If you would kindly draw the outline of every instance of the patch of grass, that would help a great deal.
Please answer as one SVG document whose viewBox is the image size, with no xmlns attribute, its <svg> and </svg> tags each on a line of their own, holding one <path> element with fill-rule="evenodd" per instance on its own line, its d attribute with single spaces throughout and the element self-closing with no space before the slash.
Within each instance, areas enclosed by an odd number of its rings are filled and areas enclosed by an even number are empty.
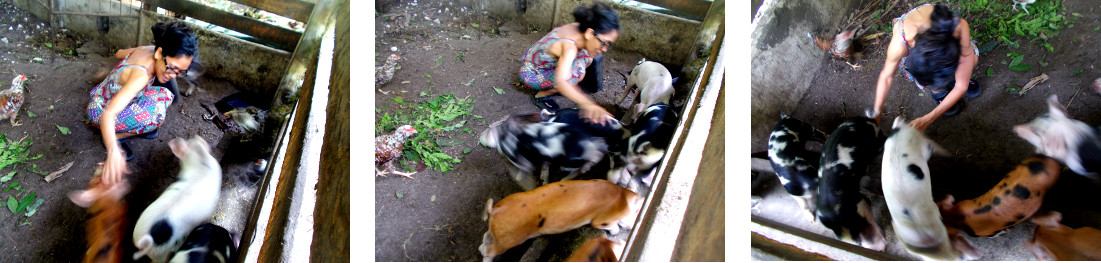
<svg viewBox="0 0 1101 263">
<path fill-rule="evenodd" d="M 971 25 L 972 38 L 982 43 L 987 43 L 998 41 L 1005 43 L 1013 48 L 1020 47 L 1022 40 L 1029 42 L 1037 42 L 1051 53 L 1054 49 L 1046 40 L 1057 36 L 1059 32 L 1074 23 L 1076 19 L 1068 17 L 1062 0 L 1040 1 L 1028 5 L 1029 13 L 1019 10 L 1013 11 L 1011 1 L 981 0 L 953 0 L 952 3 L 959 8 L 961 16 L 967 19 Z"/>
<path fill-rule="evenodd" d="M 376 122 L 376 130 L 379 135 L 390 132 L 398 126 L 406 124 L 412 125 L 418 132 L 415 136 L 406 141 L 403 147 L 403 157 L 407 160 L 416 162 L 423 161 L 430 168 L 442 172 L 446 172 L 454 169 L 453 164 L 462 161 L 445 153 L 440 148 L 459 145 L 450 137 L 461 134 L 465 125 L 470 117 L 481 119 L 482 117 L 471 113 L 473 109 L 474 98 L 457 99 L 453 94 L 443 94 L 431 99 L 419 102 L 412 112 L 406 113 L 399 112 L 394 114 L 384 113 Z"/>
</svg>

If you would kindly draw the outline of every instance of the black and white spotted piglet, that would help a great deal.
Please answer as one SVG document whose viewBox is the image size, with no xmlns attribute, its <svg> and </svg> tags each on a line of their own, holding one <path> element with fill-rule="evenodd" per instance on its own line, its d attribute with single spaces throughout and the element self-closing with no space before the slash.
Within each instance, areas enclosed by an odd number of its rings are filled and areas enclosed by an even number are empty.
<svg viewBox="0 0 1101 263">
<path fill-rule="evenodd" d="M 1017 135 L 1037 147 L 1037 152 L 1051 157 L 1062 162 L 1075 173 L 1091 177 L 1097 180 L 1101 180 L 1101 156 L 1101 130 L 1090 126 L 1083 122 L 1068 117 L 1067 112 L 1059 102 L 1056 95 L 1051 95 L 1047 101 L 1049 112 L 1041 115 L 1029 123 L 1015 126 L 1014 130 Z"/>
<path fill-rule="evenodd" d="M 865 175 L 869 165 L 881 151 L 884 139 L 882 133 L 874 120 L 862 117 L 855 117 L 844 122 L 830 134 L 824 145 L 819 167 L 819 193 L 816 210 L 818 219 L 838 237 L 844 241 L 857 244 L 869 249 L 882 251 L 886 247 L 885 239 L 873 216 L 869 199 L 860 192 L 860 182 Z"/>
<path fill-rule="evenodd" d="M 579 125 L 549 122 L 539 122 L 539 114 L 516 114 L 494 123 L 481 134 L 479 141 L 482 145 L 496 149 L 509 160 L 512 165 L 510 169 L 511 176 L 524 189 L 528 191 L 551 182 L 550 174 L 546 173 L 541 174 L 539 180 L 535 178 L 534 172 L 545 164 L 549 165 L 551 171 L 562 171 L 571 173 L 560 180 L 569 180 L 583 172 L 602 159 L 607 151 L 607 145 L 603 138 L 595 136 Z"/>
<path fill-rule="evenodd" d="M 635 175 L 648 174 L 643 180 L 648 184 L 652 183 L 652 176 L 651 169 L 658 165 L 663 158 L 676 130 L 678 115 L 669 105 L 660 102 L 648 106 L 630 127 L 632 134 L 627 143 L 627 154 L 628 170 Z"/>
<path fill-rule="evenodd" d="M 209 223 L 205 223 L 192 230 L 178 251 L 173 256 L 170 261 L 172 263 L 216 263 L 236 262 L 237 250 L 233 238 L 227 230 L 220 226 Z"/>
<path fill-rule="evenodd" d="M 788 116 L 781 111 L 781 120 L 777 123 L 769 137 L 768 153 L 773 169 L 787 192 L 794 197 L 800 207 L 809 212 L 813 222 L 815 215 L 815 209 L 818 193 L 818 169 L 820 153 L 806 150 L 806 142 L 811 140 L 820 141 L 826 141 L 827 134 L 802 121 Z"/>
<path fill-rule="evenodd" d="M 144 210 L 135 225 L 133 236 L 134 244 L 138 251 L 134 256 L 135 261 L 146 255 L 154 262 L 165 262 L 170 254 L 178 249 L 190 230 L 209 219 L 215 210 L 220 194 L 222 175 L 219 162 L 210 154 L 210 148 L 206 141 L 197 136 L 189 140 L 178 138 L 168 142 L 172 152 L 179 158 L 181 169 L 176 182 L 172 183 L 157 199 Z"/>
<path fill-rule="evenodd" d="M 895 234 L 907 250 L 928 260 L 948 260 L 975 259 L 981 256 L 967 240 L 958 235 L 950 235 L 941 219 L 942 215 L 933 197 L 929 173 L 928 161 L 934 152 L 945 156 L 948 152 L 924 136 L 921 132 L 909 126 L 900 115 L 894 120 L 892 133 L 885 142 L 882 161 L 882 186 L 884 197 L 890 213 Z"/>
</svg>

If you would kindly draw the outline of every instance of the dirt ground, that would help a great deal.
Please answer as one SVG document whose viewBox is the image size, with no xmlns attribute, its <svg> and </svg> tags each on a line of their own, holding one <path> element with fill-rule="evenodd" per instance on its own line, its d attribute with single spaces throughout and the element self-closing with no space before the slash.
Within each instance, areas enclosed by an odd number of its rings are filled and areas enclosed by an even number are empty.
<svg viewBox="0 0 1101 263">
<path fill-rule="evenodd" d="M 1094 47 L 1101 45 L 1101 36 L 1095 28 L 1101 26 L 1100 4 L 1087 1 L 1065 1 L 1067 15 L 1074 13 L 1082 15 L 1072 26 L 1049 40 L 1055 52 L 1049 52 L 1037 44 L 1023 41 L 1020 48 L 1012 49 L 1002 45 L 987 53 L 981 54 L 973 76 L 984 88 L 979 98 L 967 100 L 965 108 L 957 116 L 941 117 L 927 129 L 926 136 L 952 152 L 952 156 L 935 156 L 930 161 L 934 198 L 939 200 L 949 193 L 959 200 L 975 198 L 989 190 L 1019 162 L 1035 152 L 1033 146 L 1013 133 L 1012 126 L 1028 122 L 1047 110 L 1046 99 L 1054 93 L 1073 117 L 1093 125 L 1101 124 L 1101 97 L 1089 84 L 1101 75 L 1101 69 L 1097 68 L 1101 51 Z M 862 115 L 864 108 L 871 108 L 874 101 L 876 80 L 884 62 L 886 42 L 870 47 L 864 59 L 856 61 L 864 68 L 856 70 L 842 62 L 826 57 L 810 88 L 791 115 L 829 133 L 846 118 Z M 1064 214 L 1063 223 L 1069 226 L 1101 228 L 1101 206 L 1095 201 L 1101 184 L 1065 169 L 1056 186 L 1048 192 L 1041 211 L 1058 211 Z M 885 106 L 880 127 L 888 132 L 894 117 L 902 115 L 909 121 L 928 113 L 935 105 L 931 99 L 903 76 L 897 75 Z M 785 216 L 795 204 L 783 191 L 773 174 L 767 174 L 767 184 L 754 186 L 754 195 L 765 196 L 753 212 L 832 237 L 821 224 L 805 225 L 806 218 Z M 1010 228 L 1007 233 L 996 237 L 968 238 L 986 254 L 980 260 L 1034 260 L 1020 242 L 1032 237 L 1033 224 L 1027 222 Z M 864 185 L 874 204 L 874 211 L 886 233 L 889 253 L 910 257 L 897 243 L 889 222 L 889 213 L 882 199 L 877 158 Z M 1025 54 L 1025 63 L 1036 66 L 1041 59 L 1050 65 L 1023 72 L 1009 71 L 1007 54 L 1011 52 Z M 1006 84 L 1023 85 L 1043 71 L 1051 78 L 1021 96 L 1007 93 L 1004 88 Z M 917 4 L 909 3 L 891 11 L 884 17 L 897 17 Z M 972 32 L 985 29 L 972 24 Z M 994 70 L 991 76 L 986 75 L 987 68 Z"/>
<path fill-rule="evenodd" d="M 15 73 L 27 75 L 25 101 L 18 118 L 22 126 L 12 127 L 5 119 L 0 129 L 11 140 L 32 139 L 31 155 L 44 154 L 41 158 L 0 171 L 5 174 L 13 170 L 17 172 L 12 182 L 3 183 L 4 188 L 17 181 L 27 193 L 35 192 L 44 202 L 31 217 L 13 214 L 5 209 L 0 212 L 0 262 L 80 262 L 86 247 L 85 234 L 86 211 L 68 201 L 67 192 L 85 189 L 97 162 L 103 161 L 106 156 L 98 130 L 86 123 L 85 108 L 90 99 L 88 93 L 95 83 L 90 83 L 97 71 L 113 67 L 119 61 L 113 58 L 113 51 L 121 47 L 107 47 L 95 40 L 69 32 L 50 29 L 48 24 L 7 3 L 0 3 L 0 77 L 3 89 L 7 89 Z M 225 96 L 235 93 L 236 89 L 226 82 L 212 79 L 200 79 L 201 88 L 193 96 L 177 98 L 156 139 L 134 139 L 130 143 L 136 157 L 127 164 L 132 173 L 127 176 L 133 190 L 127 195 L 129 228 L 123 241 L 128 256 L 134 252 L 131 236 L 133 226 L 141 212 L 174 180 L 179 170 L 178 160 L 166 145 L 172 138 L 200 136 L 210 143 L 215 157 L 221 159 L 227 145 L 223 141 L 223 132 L 202 116 L 208 112 L 199 103 L 212 104 Z M 246 164 L 223 164 L 224 180 L 219 208 L 211 220 L 238 235 L 243 231 L 255 192 L 256 174 L 251 173 Z M 54 172 L 71 161 L 73 166 L 58 179 L 48 184 L 42 176 L 29 171 Z M 68 128 L 72 134 L 62 134 L 57 126 Z M 14 191 L 5 191 L 2 196 L 16 195 Z"/>
<path fill-rule="evenodd" d="M 548 32 L 549 28 L 526 28 L 516 21 L 497 19 L 453 3 L 403 1 L 380 10 L 375 19 L 376 25 L 375 65 L 382 65 L 390 54 L 400 54 L 399 67 L 393 79 L 379 89 L 388 93 L 375 92 L 376 119 L 383 113 L 394 112 L 400 106 L 392 100 L 400 96 L 406 101 L 422 101 L 445 93 L 454 93 L 456 98 L 475 97 L 473 113 L 485 117 L 467 126 L 480 133 L 490 123 L 510 114 L 540 110 L 530 100 L 533 90 L 512 85 L 518 80 L 519 59 L 523 52 Z M 477 261 L 482 259 L 477 249 L 488 226 L 481 218 L 487 198 L 499 199 L 522 190 L 515 182 L 507 177 L 506 160 L 497 152 L 477 144 L 477 134 L 464 133 L 452 139 L 464 141 L 459 145 L 442 148 L 446 152 L 463 160 L 445 175 L 430 169 L 417 173 L 410 179 L 395 175 L 377 177 L 375 196 L 376 261 Z M 622 94 L 625 80 L 618 72 L 628 73 L 642 57 L 636 53 L 613 49 L 605 54 L 604 89 L 593 95 L 597 102 L 619 117 L 628 103 L 612 105 L 617 97 Z M 683 104 L 684 89 L 677 83 L 677 95 L 672 102 L 675 107 Z M 564 240 L 579 238 L 577 231 L 555 236 Z M 564 108 L 573 107 L 574 103 L 557 96 L 556 101 Z M 560 253 L 546 258 L 559 261 L 569 255 Z M 665 65 L 673 72 L 679 72 L 679 66 Z M 504 89 L 504 94 L 495 93 L 493 87 Z M 434 61 L 442 56 L 442 65 L 436 66 Z M 473 150 L 467 154 L 460 153 L 465 147 Z M 460 51 L 463 55 L 461 61 L 455 61 Z M 474 78 L 473 85 L 463 85 Z M 471 27 L 471 23 L 479 24 L 478 28 Z M 422 92 L 427 92 L 428 96 L 418 96 Z M 490 33 L 495 28 L 499 34 Z"/>
</svg>

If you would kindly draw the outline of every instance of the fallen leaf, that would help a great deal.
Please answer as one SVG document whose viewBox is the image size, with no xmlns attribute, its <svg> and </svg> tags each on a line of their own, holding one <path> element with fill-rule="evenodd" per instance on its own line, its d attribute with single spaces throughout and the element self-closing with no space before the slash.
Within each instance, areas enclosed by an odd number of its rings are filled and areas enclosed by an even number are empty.
<svg viewBox="0 0 1101 263">
<path fill-rule="evenodd" d="M 13 171 L 8 174 L 2 177 L 0 177 L 0 183 L 5 183 L 11 180 L 16 173 L 16 171 Z"/>
<path fill-rule="evenodd" d="M 71 132 L 69 128 L 63 126 L 55 125 L 62 134 L 65 135 L 71 134 Z"/>
<path fill-rule="evenodd" d="M 503 89 L 493 87 L 493 88 L 497 94 L 504 94 L 504 93 Z"/>
<path fill-rule="evenodd" d="M 44 178 L 45 181 L 50 182 L 61 176 L 62 174 L 71 168 L 74 163 L 75 162 L 69 162 L 57 171 L 51 173 Z M 1 181 L 3 179 L 1 178 L 0 178 Z"/>
<path fill-rule="evenodd" d="M 436 199 L 436 195 L 432 195 L 430 198 L 430 201 L 434 202 Z"/>
<path fill-rule="evenodd" d="M 401 81 L 401 84 L 408 84 L 412 82 L 407 80 L 405 81 Z"/>
<path fill-rule="evenodd" d="M 53 48 L 53 44 L 51 43 L 47 43 L 49 42 L 43 44 L 48 48 Z"/>
<path fill-rule="evenodd" d="M 470 148 L 466 148 L 463 150 L 463 154 L 467 154 L 471 152 L 473 150 Z"/>
<path fill-rule="evenodd" d="M 27 212 L 24 215 L 28 217 L 33 216 L 36 212 L 37 208 L 44 202 L 44 199 L 36 199 L 36 201 L 31 205 L 27 208 Z"/>
<path fill-rule="evenodd" d="M 427 73 L 425 73 L 425 77 L 427 78 L 431 78 L 431 75 Z"/>
<path fill-rule="evenodd" d="M 18 205 L 18 202 L 14 197 L 10 196 L 7 202 L 7 206 L 12 213 L 15 213 L 15 211 Z"/>
<path fill-rule="evenodd" d="M 471 26 L 474 28 L 479 28 L 479 24 L 475 23 L 471 23 Z"/>
<path fill-rule="evenodd" d="M 419 93 L 419 96 L 426 96 L 428 95 L 427 92 L 423 91 Z"/>
<path fill-rule="evenodd" d="M 470 86 L 476 79 L 477 78 L 472 78 L 470 81 L 464 84 L 466 86 Z"/>
<path fill-rule="evenodd" d="M 26 111 L 28 115 L 28 117 L 32 118 L 36 118 L 38 116 L 32 112 L 28 110 L 26 110 Z"/>
<path fill-rule="evenodd" d="M 403 199 L 405 195 L 401 192 L 400 191 L 396 191 L 395 194 L 397 199 Z"/>
<path fill-rule="evenodd" d="M 1039 84 L 1049 79 L 1049 77 L 1046 73 L 1042 73 L 1042 74 L 1033 78 L 1022 88 L 1018 94 L 1018 95 L 1022 95 Z"/>
</svg>

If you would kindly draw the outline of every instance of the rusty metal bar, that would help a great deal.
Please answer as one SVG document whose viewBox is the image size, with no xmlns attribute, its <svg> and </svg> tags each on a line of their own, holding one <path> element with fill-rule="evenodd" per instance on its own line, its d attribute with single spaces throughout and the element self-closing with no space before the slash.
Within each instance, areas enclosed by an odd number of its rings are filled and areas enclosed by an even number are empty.
<svg viewBox="0 0 1101 263">
<path fill-rule="evenodd" d="M 198 3 L 187 1 L 157 1 L 156 3 L 159 7 L 187 16 L 197 19 L 248 35 L 258 39 L 271 42 L 280 47 L 280 49 L 288 51 L 293 50 L 301 37 L 301 33 L 288 29 L 213 8 Z"/>
<path fill-rule="evenodd" d="M 711 4 L 709 1 L 697 0 L 636 0 L 634 1 L 650 4 L 678 12 L 702 18 L 706 16 Z"/>
<path fill-rule="evenodd" d="M 879 261 L 908 261 L 908 259 L 878 251 L 876 251 L 841 241 L 837 239 L 824 236 L 808 231 L 794 227 L 759 216 L 751 215 L 751 222 L 761 226 L 773 229 L 811 241 L 822 245 L 831 247 L 866 258 Z"/>
<path fill-rule="evenodd" d="M 59 11 L 52 11 L 51 14 L 58 15 L 76 15 L 95 16 L 112 17 L 135 18 L 139 17 L 141 15 L 137 15 L 111 14 L 100 13 L 88 12 L 81 12 Z"/>
<path fill-rule="evenodd" d="M 298 0 L 229 0 L 229 1 L 252 7 L 261 9 L 265 11 L 293 19 L 297 21 L 304 22 L 308 19 L 315 5 L 315 4 Z"/>
</svg>

